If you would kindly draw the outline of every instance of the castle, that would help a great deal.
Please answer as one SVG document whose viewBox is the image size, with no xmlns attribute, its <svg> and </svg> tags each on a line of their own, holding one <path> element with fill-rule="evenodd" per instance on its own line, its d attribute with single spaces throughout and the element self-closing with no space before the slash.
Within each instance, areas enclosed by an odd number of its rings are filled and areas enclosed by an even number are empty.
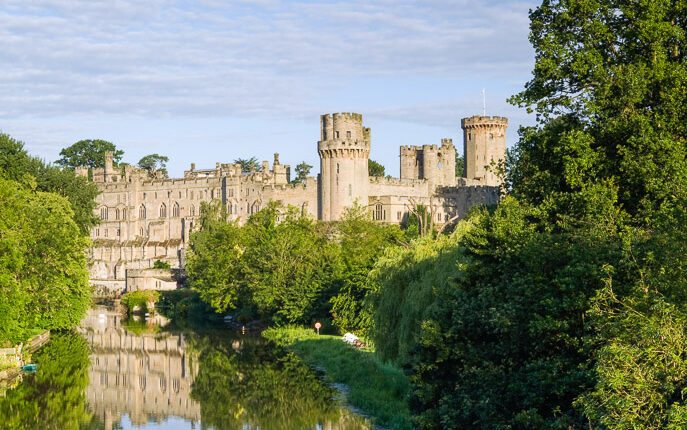
<svg viewBox="0 0 687 430">
<path fill-rule="evenodd" d="M 104 168 L 93 169 L 93 179 L 102 193 L 96 198 L 100 225 L 91 230 L 91 282 L 96 288 L 117 293 L 124 289 L 128 270 L 151 268 L 156 260 L 166 261 L 173 267 L 182 267 L 185 248 L 199 216 L 201 203 L 218 200 L 226 207 L 230 218 L 240 223 L 272 201 L 294 206 L 314 219 L 333 222 L 340 218 L 345 208 L 357 203 L 368 208 L 373 219 L 383 223 L 402 223 L 419 204 L 426 207 L 435 226 L 453 222 L 465 216 L 473 205 L 495 203 L 499 197 L 499 180 L 490 165 L 503 159 L 505 155 L 505 137 L 508 121 L 505 117 L 474 116 L 462 120 L 465 160 L 464 177 L 458 179 L 455 174 L 455 148 L 451 139 L 442 139 L 440 145 L 406 146 L 400 147 L 400 178 L 368 176 L 368 165 L 371 143 L 370 129 L 363 126 L 362 114 L 353 113 L 336 113 L 321 116 L 320 139 L 317 144 L 321 170 L 317 177 L 307 177 L 304 182 L 292 183 L 290 177 L 290 166 L 281 164 L 277 153 L 271 165 L 263 160 L 260 171 L 242 172 L 240 164 L 216 164 L 214 169 L 196 169 L 193 163 L 183 178 L 150 179 L 145 171 L 128 166 L 123 169 L 113 167 L 112 154 L 107 154 Z M 148 283 L 154 286 L 170 281 L 161 278 Z M 88 175 L 88 168 L 76 168 L 77 175 Z"/>
</svg>

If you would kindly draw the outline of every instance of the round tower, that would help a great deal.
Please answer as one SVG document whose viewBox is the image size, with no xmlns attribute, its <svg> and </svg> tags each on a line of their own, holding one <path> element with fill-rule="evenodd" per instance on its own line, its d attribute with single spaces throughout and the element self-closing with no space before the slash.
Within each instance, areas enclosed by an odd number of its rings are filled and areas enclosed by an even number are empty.
<svg viewBox="0 0 687 430">
<path fill-rule="evenodd" d="M 498 163 L 505 158 L 505 135 L 508 124 L 508 119 L 504 117 L 475 116 L 462 119 L 461 126 L 464 132 L 464 153 L 465 159 L 464 178 L 479 181 L 482 185 L 498 186 L 502 183 L 493 169 L 486 168 L 493 162 Z"/>
<path fill-rule="evenodd" d="M 368 164 L 370 149 L 370 129 L 363 127 L 361 114 L 355 113 L 336 113 L 321 115 L 321 139 L 318 143 L 318 151 L 320 158 L 320 190 L 321 220 L 326 221 L 334 221 L 339 219 L 345 208 L 351 206 L 357 201 L 362 205 L 367 205 L 369 183 Z"/>
</svg>

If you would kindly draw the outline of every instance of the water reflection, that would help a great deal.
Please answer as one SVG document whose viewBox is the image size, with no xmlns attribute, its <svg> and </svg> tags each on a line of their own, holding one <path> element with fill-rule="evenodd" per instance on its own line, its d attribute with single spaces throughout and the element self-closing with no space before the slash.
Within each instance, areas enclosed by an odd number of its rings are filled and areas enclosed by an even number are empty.
<svg viewBox="0 0 687 430">
<path fill-rule="evenodd" d="M 90 312 L 82 323 L 81 331 L 92 348 L 91 363 L 88 372 L 90 383 L 86 389 L 86 399 L 93 413 L 102 419 L 106 430 L 112 429 L 114 424 L 120 424 L 122 414 L 126 414 L 133 425 L 140 426 L 150 422 L 164 422 L 171 416 L 183 418 L 193 429 L 200 420 L 200 404 L 190 399 L 191 388 L 198 366 L 187 356 L 185 335 L 159 332 L 160 326 L 169 323 L 164 317 L 157 316 L 151 320 L 122 321 L 120 314 L 105 308 L 99 308 Z"/>
<path fill-rule="evenodd" d="M 317 375 L 293 356 L 275 349 L 259 336 L 246 336 L 227 330 L 212 329 L 178 332 L 165 327 L 170 322 L 162 317 L 123 320 L 115 311 L 101 307 L 90 311 L 78 332 L 54 333 L 50 341 L 35 354 L 34 361 L 38 363 L 38 372 L 25 378 L 23 383 L 0 399 L 0 427 L 14 429 L 127 429 L 131 428 L 218 429 L 320 429 L 325 430 L 370 429 L 369 423 L 338 405 L 333 399 L 336 393 L 321 382 Z"/>
</svg>

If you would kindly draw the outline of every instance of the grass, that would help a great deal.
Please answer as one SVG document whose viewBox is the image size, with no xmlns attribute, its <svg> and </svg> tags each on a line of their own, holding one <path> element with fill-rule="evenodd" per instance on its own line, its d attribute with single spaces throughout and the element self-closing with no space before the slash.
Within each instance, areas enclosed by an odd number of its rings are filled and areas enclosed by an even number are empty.
<svg viewBox="0 0 687 430">
<path fill-rule="evenodd" d="M 157 301 L 160 295 L 159 291 L 151 290 L 143 290 L 141 291 L 137 291 L 124 294 L 121 298 L 121 303 L 126 306 L 127 306 L 130 313 L 134 313 L 134 308 L 138 307 L 141 312 L 146 312 L 148 303 L 153 303 Z"/>
<path fill-rule="evenodd" d="M 349 403 L 369 415 L 377 425 L 397 429 L 413 429 L 407 400 L 410 390 L 410 383 L 407 376 L 398 368 L 380 361 L 372 351 L 359 350 L 343 342 L 339 336 L 317 335 L 310 329 L 293 327 L 267 329 L 262 335 L 278 344 L 286 347 L 311 366 L 317 366 L 325 369 L 328 382 L 346 384 L 349 390 L 347 397 Z"/>
</svg>

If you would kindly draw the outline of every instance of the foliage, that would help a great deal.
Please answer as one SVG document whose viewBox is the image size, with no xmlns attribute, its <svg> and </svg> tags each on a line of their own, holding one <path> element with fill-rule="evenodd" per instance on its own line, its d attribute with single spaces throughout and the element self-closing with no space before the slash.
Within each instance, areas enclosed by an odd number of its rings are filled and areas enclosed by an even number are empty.
<svg viewBox="0 0 687 430">
<path fill-rule="evenodd" d="M 149 305 L 151 305 L 158 301 L 161 292 L 154 290 L 141 290 L 139 291 L 130 292 L 121 296 L 121 304 L 127 307 L 130 313 L 134 312 L 136 308 L 142 311 L 147 310 Z"/>
<path fill-rule="evenodd" d="M 258 162 L 258 158 L 254 156 L 248 159 L 238 158 L 234 160 L 234 164 L 239 164 L 241 167 L 241 171 L 244 173 L 257 172 L 261 172 L 261 166 Z"/>
<path fill-rule="evenodd" d="M 56 164 L 66 168 L 72 169 L 83 166 L 91 168 L 101 168 L 105 166 L 105 153 L 109 151 L 113 153 L 113 165 L 116 166 L 122 158 L 124 154 L 122 150 L 118 150 L 114 144 L 105 140 L 95 139 L 81 140 L 60 151 L 61 158 L 55 161 Z"/>
<path fill-rule="evenodd" d="M 79 323 L 90 303 L 90 291 L 84 251 L 88 242 L 81 234 L 73 219 L 73 215 L 68 200 L 55 194 L 26 190 L 14 182 L 0 179 L 0 229 L 0 290 L 0 342 L 9 341 L 15 342 L 22 341 L 30 328 L 57 329 L 70 328 Z"/>
<path fill-rule="evenodd" d="M 155 260 L 153 268 L 156 269 L 171 269 L 171 267 L 169 263 L 164 261 L 159 260 Z"/>
<path fill-rule="evenodd" d="M 368 172 L 369 176 L 380 177 L 386 176 L 385 175 L 385 167 L 381 164 L 373 160 L 369 160 L 368 163 Z"/>
<path fill-rule="evenodd" d="M 304 161 L 303 161 L 297 165 L 295 169 L 296 173 L 296 178 L 291 182 L 298 183 L 305 183 L 307 177 L 310 173 L 313 166 L 308 164 Z"/>
<path fill-rule="evenodd" d="M 90 363 L 88 345 L 80 334 L 73 332 L 57 332 L 51 334 L 50 341 L 36 352 L 33 357 L 37 365 L 36 375 L 24 376 L 24 382 L 14 389 L 7 392 L 6 397 L 0 399 L 0 418 L 3 428 L 12 429 L 80 429 L 93 420 L 93 415 L 89 410 L 84 392 L 89 382 L 88 367 Z"/>
<path fill-rule="evenodd" d="M 73 171 L 48 165 L 36 157 L 32 157 L 25 151 L 23 143 L 12 138 L 8 135 L 0 133 L 0 177 L 20 183 L 27 187 L 39 191 L 56 193 L 68 199 L 74 214 L 74 219 L 83 235 L 88 235 L 91 228 L 99 223 L 99 219 L 94 215 L 95 197 L 99 194 L 97 187 L 82 177 L 76 177 Z"/>
<path fill-rule="evenodd" d="M 337 336 L 316 335 L 313 330 L 294 327 L 282 327 L 265 330 L 262 335 L 278 344 L 286 346 L 309 365 L 323 367 L 326 372 L 326 380 L 333 383 L 345 384 L 348 390 L 347 399 L 352 405 L 375 418 L 375 424 L 394 429 L 412 429 L 407 401 L 410 389 L 409 380 L 400 369 L 388 364 L 384 364 L 378 360 L 373 352 L 358 350 L 345 343 Z"/>
<path fill-rule="evenodd" d="M 455 149 L 455 172 L 456 178 L 460 178 L 464 176 L 465 162 L 465 157 L 463 156 L 459 156 L 458 153 L 457 149 Z"/>
<path fill-rule="evenodd" d="M 138 167 L 147 171 L 149 177 L 154 179 L 167 178 L 168 174 L 166 167 L 166 163 L 170 160 L 167 156 L 163 156 L 155 153 L 156 154 L 150 154 L 143 157 L 139 160 L 137 165 Z"/>
</svg>

